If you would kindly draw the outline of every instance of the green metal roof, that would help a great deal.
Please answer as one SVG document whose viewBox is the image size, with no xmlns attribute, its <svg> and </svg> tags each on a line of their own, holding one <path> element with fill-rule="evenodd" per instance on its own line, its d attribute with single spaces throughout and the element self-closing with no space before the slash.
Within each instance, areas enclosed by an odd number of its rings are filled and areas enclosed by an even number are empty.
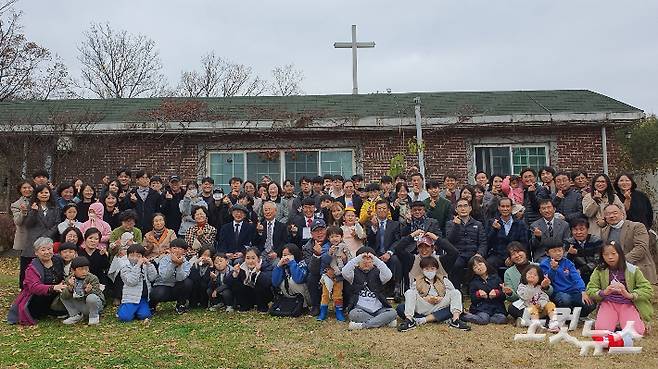
<svg viewBox="0 0 658 369">
<path fill-rule="evenodd" d="M 586 90 L 547 90 L 541 91 L 444 92 L 392 93 L 357 95 L 313 95 L 280 97 L 274 96 L 212 98 L 146 98 L 124 99 L 88 99 L 0 102 L 0 123 L 16 121 L 45 122 L 57 114 L 72 115 L 91 113 L 99 115 L 97 120 L 107 122 L 135 122 L 155 120 L 153 111 L 164 112 L 168 109 L 192 111 L 198 107 L 206 113 L 200 116 L 192 114 L 192 118 L 185 121 L 254 120 L 271 120 L 297 118 L 305 116 L 316 118 L 350 119 L 368 117 L 392 118 L 414 116 L 414 97 L 421 97 L 423 117 L 485 116 L 550 114 L 567 113 L 642 113 L 639 109 L 604 95 Z M 175 120 L 174 116 L 165 114 L 168 120 Z"/>
</svg>

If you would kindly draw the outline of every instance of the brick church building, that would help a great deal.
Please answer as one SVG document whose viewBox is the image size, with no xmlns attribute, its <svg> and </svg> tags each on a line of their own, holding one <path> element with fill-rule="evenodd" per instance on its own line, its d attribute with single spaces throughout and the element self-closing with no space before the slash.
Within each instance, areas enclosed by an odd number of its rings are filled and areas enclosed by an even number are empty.
<svg viewBox="0 0 658 369">
<path fill-rule="evenodd" d="M 605 151 L 610 173 L 617 171 L 620 148 L 617 143 L 628 125 L 645 116 L 641 110 L 612 98 L 588 90 L 552 90 L 543 91 L 459 92 L 269 97 L 185 98 L 25 101 L 0 103 L 1 153 L 4 157 L 0 173 L 6 187 L 22 175 L 43 167 L 50 171 L 54 182 L 76 178 L 98 183 L 105 174 L 113 177 L 118 168 L 146 169 L 164 177 L 177 173 L 187 180 L 210 176 L 226 189 L 231 176 L 259 179 L 266 174 L 277 181 L 327 173 L 349 175 L 360 173 L 368 180 L 375 180 L 388 171 L 391 159 L 397 154 L 403 154 L 407 165 L 416 164 L 414 98 L 420 97 L 427 177 L 441 180 L 447 172 L 456 174 L 462 182 L 471 180 L 478 169 L 491 173 L 518 173 L 521 168 L 549 165 L 562 169 L 584 168 L 589 172 L 603 171 Z M 2 189 L 3 195 L 15 198 L 14 188 Z"/>
</svg>

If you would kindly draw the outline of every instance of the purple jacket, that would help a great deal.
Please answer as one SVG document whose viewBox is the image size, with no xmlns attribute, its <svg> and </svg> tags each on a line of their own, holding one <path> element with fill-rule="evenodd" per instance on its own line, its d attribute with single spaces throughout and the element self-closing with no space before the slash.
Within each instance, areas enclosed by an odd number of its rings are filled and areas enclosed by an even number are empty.
<svg viewBox="0 0 658 369">
<path fill-rule="evenodd" d="M 10 308 L 7 318 L 8 323 L 12 324 L 29 325 L 34 325 L 38 322 L 31 316 L 28 307 L 33 295 L 49 295 L 55 293 L 51 290 L 52 285 L 44 284 L 44 266 L 38 258 L 35 258 L 26 270 L 22 290 Z M 58 255 L 54 255 L 52 259 L 55 267 L 63 273 L 63 264 L 62 260 Z"/>
</svg>

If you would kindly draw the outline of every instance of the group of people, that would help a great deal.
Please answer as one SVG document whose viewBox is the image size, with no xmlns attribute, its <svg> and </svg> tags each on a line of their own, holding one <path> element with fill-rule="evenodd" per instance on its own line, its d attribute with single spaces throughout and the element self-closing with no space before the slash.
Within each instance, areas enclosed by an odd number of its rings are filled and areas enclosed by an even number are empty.
<svg viewBox="0 0 658 369">
<path fill-rule="evenodd" d="M 655 235 L 648 233 L 653 223 L 653 210 L 647 196 L 638 190 L 631 174 L 620 174 L 613 183 L 606 174 L 596 174 L 590 180 L 584 171 L 565 172 L 546 167 L 537 172 L 529 167 L 512 176 L 477 172 L 473 183 L 460 186 L 456 175 L 446 174 L 443 181 L 425 180 L 419 172 L 366 183 L 362 176 L 328 175 L 278 183 L 265 176 L 260 183 L 231 177 L 226 193 L 209 177 L 184 183 L 176 174 L 166 181 L 147 172 L 119 169 L 115 180 L 105 177 L 99 187 L 79 180 L 52 185 L 45 170 L 18 184 L 19 199 L 10 206 L 16 226 L 14 248 L 21 251 L 19 285 L 21 291 L 9 312 L 9 323 L 34 324 L 45 315 L 62 316 L 64 324 L 74 324 L 88 317 L 88 324 L 97 324 L 107 302 L 118 306 L 116 316 L 122 321 L 150 319 L 160 302 L 174 301 L 177 314 L 196 308 L 231 311 L 257 310 L 278 315 L 298 316 L 301 310 L 324 321 L 332 310 L 337 321 L 349 321 L 349 330 L 395 326 L 402 332 L 432 321 L 445 322 L 455 329 L 470 330 L 470 324 L 502 324 L 513 318 L 547 319 L 547 330 L 559 330 L 555 307 L 581 308 L 582 317 L 597 309 L 595 328 L 614 331 L 632 320 L 641 335 L 652 315 L 653 284 L 657 284 Z M 464 310 L 464 294 L 469 295 L 470 307 Z"/>
</svg>

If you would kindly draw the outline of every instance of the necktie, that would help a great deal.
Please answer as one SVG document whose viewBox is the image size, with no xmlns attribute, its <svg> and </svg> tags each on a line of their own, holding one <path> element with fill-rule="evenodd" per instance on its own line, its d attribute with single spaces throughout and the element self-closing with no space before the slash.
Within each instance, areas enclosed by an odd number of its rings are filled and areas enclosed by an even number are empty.
<svg viewBox="0 0 658 369">
<path fill-rule="evenodd" d="M 548 233 L 549 237 L 553 237 L 553 230 L 552 221 L 548 223 Z"/>
<path fill-rule="evenodd" d="M 308 227 L 310 228 L 312 223 L 312 219 L 310 218 L 308 219 L 307 220 L 307 227 Z"/>
<path fill-rule="evenodd" d="M 379 247 L 380 251 L 383 251 L 385 247 L 384 242 L 385 231 L 386 221 L 384 220 L 382 221 L 380 221 L 379 232 L 379 236 L 378 234 L 379 240 Z"/>
<path fill-rule="evenodd" d="M 240 225 L 241 224 L 237 223 L 235 225 L 235 240 L 236 246 L 238 246 L 237 244 L 238 242 L 240 229 Z"/>
<path fill-rule="evenodd" d="M 272 237 L 273 229 L 273 223 L 268 221 L 267 226 L 267 233 L 265 245 L 265 249 L 268 253 L 272 250 L 273 246 L 273 241 Z"/>
</svg>

